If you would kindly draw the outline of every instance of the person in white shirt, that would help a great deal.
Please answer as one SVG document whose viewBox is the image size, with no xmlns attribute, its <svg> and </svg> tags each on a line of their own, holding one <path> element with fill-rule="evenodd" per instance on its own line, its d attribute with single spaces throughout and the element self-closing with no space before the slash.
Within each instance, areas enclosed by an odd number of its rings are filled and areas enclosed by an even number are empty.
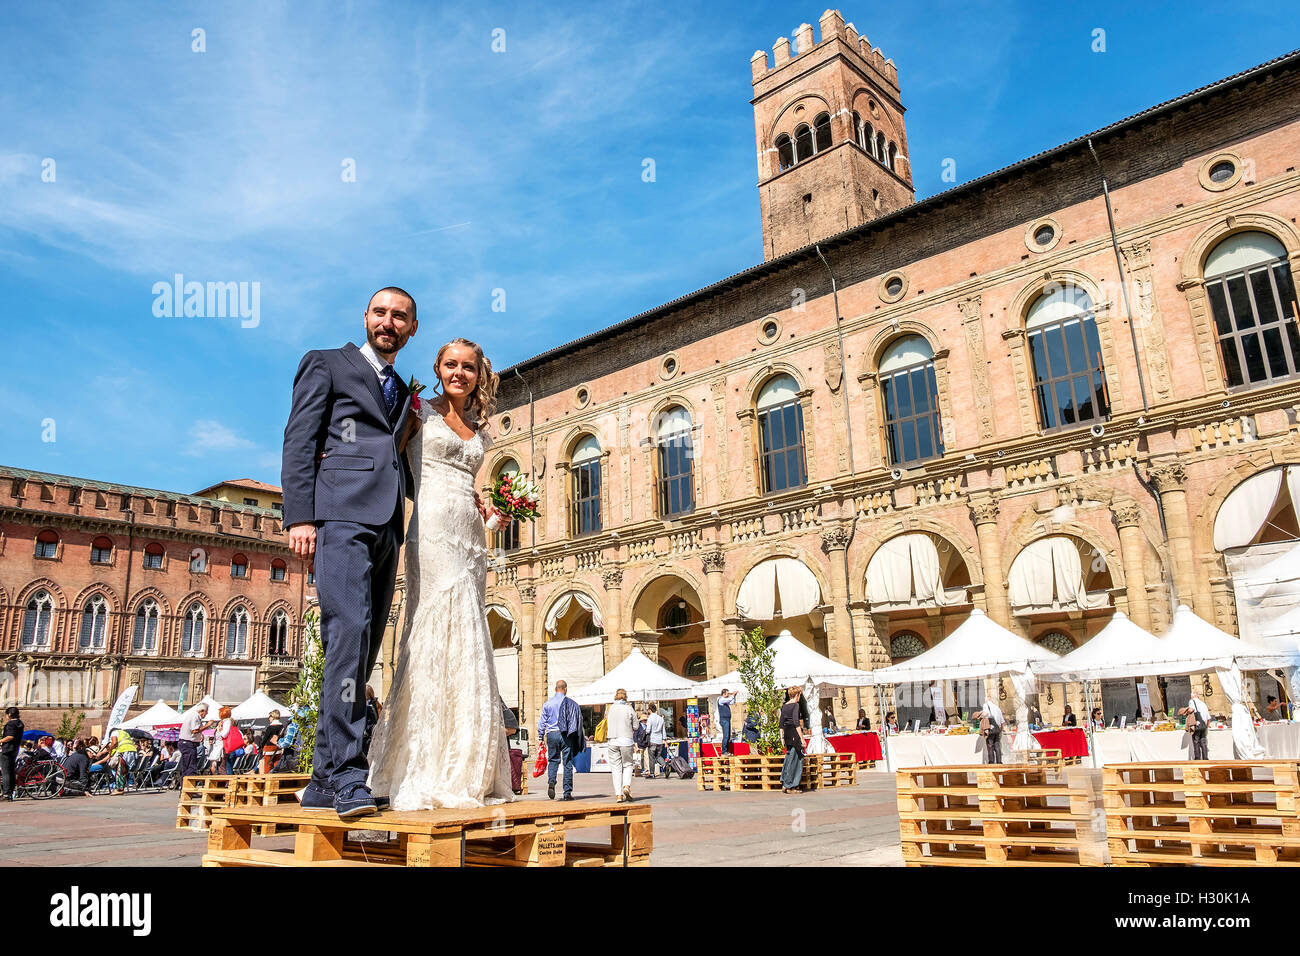
<svg viewBox="0 0 1300 956">
<path fill-rule="evenodd" d="M 718 702 L 718 715 L 722 736 L 721 751 L 723 755 L 732 753 L 731 742 L 731 707 L 736 701 L 736 697 L 728 689 L 724 688 Z"/>
<path fill-rule="evenodd" d="M 646 727 L 650 736 L 649 755 L 649 779 L 655 779 L 659 763 L 664 761 L 665 755 L 666 728 L 664 719 L 658 712 L 657 706 L 651 702 L 649 706 L 649 716 L 646 722 Z"/>
<path fill-rule="evenodd" d="M 202 731 L 213 724 L 205 719 L 209 707 L 206 703 L 200 702 L 183 714 L 178 736 L 178 745 L 180 753 L 180 774 L 182 778 L 195 775 L 197 767 L 197 751 L 202 741 Z"/>
<path fill-rule="evenodd" d="M 1005 725 L 1005 716 L 989 694 L 986 700 L 983 712 L 983 717 L 987 718 L 988 724 L 985 731 L 986 763 L 995 764 L 1002 764 L 1001 741 L 1002 732 Z"/>
<path fill-rule="evenodd" d="M 606 728 L 609 760 L 614 793 L 618 803 L 632 800 L 630 787 L 633 773 L 633 734 L 637 722 L 632 708 L 628 703 L 626 690 L 621 688 L 616 691 L 615 699 L 606 716 Z"/>
<path fill-rule="evenodd" d="M 1208 707 L 1201 698 L 1198 691 L 1193 690 L 1188 706 L 1182 709 L 1180 713 L 1188 717 L 1189 721 L 1192 739 L 1192 760 L 1208 760 L 1208 754 L 1207 733 L 1210 714 Z"/>
</svg>

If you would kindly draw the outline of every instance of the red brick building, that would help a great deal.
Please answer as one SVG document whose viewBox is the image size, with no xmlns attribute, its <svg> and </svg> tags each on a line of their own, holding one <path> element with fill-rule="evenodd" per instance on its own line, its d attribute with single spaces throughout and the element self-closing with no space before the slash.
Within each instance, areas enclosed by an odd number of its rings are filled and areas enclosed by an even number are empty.
<svg viewBox="0 0 1300 956">
<path fill-rule="evenodd" d="M 834 10 L 822 15 L 818 40 L 809 25 L 751 61 L 765 262 L 506 369 L 484 481 L 506 468 L 531 473 L 543 486 L 542 519 L 519 535 L 501 537 L 502 561 L 488 584 L 499 669 L 508 669 L 531 720 L 555 676 L 590 678 L 618 664 L 633 647 L 692 677 L 725 673 L 744 629 L 784 630 L 840 662 L 869 669 L 914 655 L 940 641 L 976 607 L 1026 638 L 1065 652 L 1091 638 L 1118 609 L 1157 634 L 1168 624 L 1175 600 L 1232 633 L 1263 632 L 1300 598 L 1300 334 L 1292 273 L 1300 261 L 1300 53 L 1279 58 L 917 203 L 913 199 L 899 70 Z M 1082 687 L 1047 688 L 1039 702 L 1049 718 L 1082 706 Z M 1137 702 L 1131 685 L 1099 688 L 1114 714 Z M 1186 699 L 1189 681 L 1150 682 L 1154 701 Z M 1251 567 L 1277 570 L 1266 600 L 1250 591 Z M 841 725 L 857 714 L 853 692 L 834 700 Z"/>
<path fill-rule="evenodd" d="M 210 693 L 221 703 L 238 703 L 259 688 L 282 700 L 296 682 L 301 651 L 303 614 L 315 593 L 303 563 L 289 553 L 277 511 L 200 497 L 0 466 L 0 697 L 25 708 L 29 727 L 55 722 L 65 709 L 86 710 L 88 731 L 101 724 L 118 693 L 132 684 L 140 685 L 133 713 L 162 700 L 176 707 L 181 694 L 191 703 Z"/>
</svg>

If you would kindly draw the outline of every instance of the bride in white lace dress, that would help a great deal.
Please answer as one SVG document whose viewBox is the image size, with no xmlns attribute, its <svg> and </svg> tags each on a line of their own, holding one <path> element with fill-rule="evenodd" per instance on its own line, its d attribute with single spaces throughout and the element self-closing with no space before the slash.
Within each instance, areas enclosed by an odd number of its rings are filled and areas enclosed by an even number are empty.
<svg viewBox="0 0 1300 956">
<path fill-rule="evenodd" d="M 491 554 L 485 546 L 484 520 L 475 497 L 474 480 L 491 440 L 482 430 L 498 381 L 479 347 L 461 338 L 442 347 L 435 363 L 444 394 L 420 402 L 418 427 L 406 448 L 414 476 L 415 506 L 406 542 L 405 575 L 408 610 L 397 666 L 369 749 L 371 791 L 389 796 L 393 810 L 478 807 L 512 801 L 511 769 L 485 606 L 485 580 Z"/>
</svg>

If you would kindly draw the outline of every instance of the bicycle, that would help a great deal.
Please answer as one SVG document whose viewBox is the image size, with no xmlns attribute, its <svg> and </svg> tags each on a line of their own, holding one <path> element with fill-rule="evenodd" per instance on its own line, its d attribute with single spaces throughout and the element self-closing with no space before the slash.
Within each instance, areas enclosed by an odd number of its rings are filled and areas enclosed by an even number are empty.
<svg viewBox="0 0 1300 956">
<path fill-rule="evenodd" d="M 55 760 L 27 760 L 16 769 L 15 795 L 29 796 L 38 800 L 48 799 L 58 796 L 63 792 L 66 774 L 63 767 Z"/>
</svg>

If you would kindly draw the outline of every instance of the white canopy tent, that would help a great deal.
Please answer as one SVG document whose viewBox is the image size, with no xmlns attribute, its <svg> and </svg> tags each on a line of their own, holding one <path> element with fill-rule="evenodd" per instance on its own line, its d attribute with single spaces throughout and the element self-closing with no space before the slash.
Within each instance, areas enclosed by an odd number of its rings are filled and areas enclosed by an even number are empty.
<svg viewBox="0 0 1300 956">
<path fill-rule="evenodd" d="M 1059 659 L 1056 654 L 1041 645 L 1031 642 L 996 623 L 979 608 L 974 608 L 963 623 L 949 635 L 924 653 L 889 667 L 877 669 L 872 673 L 878 685 L 968 679 L 1008 675 L 1030 675 L 1035 664 Z"/>
<path fill-rule="evenodd" d="M 290 709 L 285 705 L 278 703 L 263 692 L 258 691 L 249 698 L 232 709 L 231 715 L 233 720 L 237 721 L 266 719 L 273 710 L 279 711 L 282 716 L 286 717 L 290 716 Z"/>
<path fill-rule="evenodd" d="M 1069 654 L 1034 666 L 1034 671 L 1040 679 L 1057 682 L 1081 682 L 1091 680 L 1130 678 L 1154 674 L 1175 673 L 1165 669 L 1168 657 L 1165 645 L 1161 640 L 1131 621 L 1123 611 L 1116 611 L 1109 622 L 1095 635 Z"/>
<path fill-rule="evenodd" d="M 736 599 L 737 611 L 742 617 L 752 621 L 769 621 L 775 618 L 775 603 L 779 591 L 782 618 L 786 619 L 807 614 L 821 603 L 820 587 L 811 570 L 796 558 L 779 557 L 762 561 L 751 569 L 742 582 Z"/>
<path fill-rule="evenodd" d="M 837 663 L 802 643 L 786 629 L 772 642 L 774 679 L 776 687 L 786 687 L 805 684 L 809 679 L 820 688 L 857 687 L 872 686 L 874 682 L 872 673 Z M 746 697 L 738 670 L 695 685 L 696 693 L 702 696 L 718 696 L 724 688 L 734 691 L 742 702 Z"/>
<path fill-rule="evenodd" d="M 123 722 L 120 726 L 126 729 L 134 729 L 149 730 L 157 726 L 175 725 L 181 723 L 182 715 L 160 700 L 151 707 L 138 716 Z"/>
<path fill-rule="evenodd" d="M 628 656 L 612 670 L 594 682 L 580 689 L 570 691 L 568 696 L 580 704 L 608 704 L 613 701 L 615 692 L 620 688 L 627 690 L 629 701 L 678 700 L 697 696 L 700 692 L 700 684 L 692 679 L 680 676 L 652 661 L 639 648 L 633 648 Z"/>
</svg>

